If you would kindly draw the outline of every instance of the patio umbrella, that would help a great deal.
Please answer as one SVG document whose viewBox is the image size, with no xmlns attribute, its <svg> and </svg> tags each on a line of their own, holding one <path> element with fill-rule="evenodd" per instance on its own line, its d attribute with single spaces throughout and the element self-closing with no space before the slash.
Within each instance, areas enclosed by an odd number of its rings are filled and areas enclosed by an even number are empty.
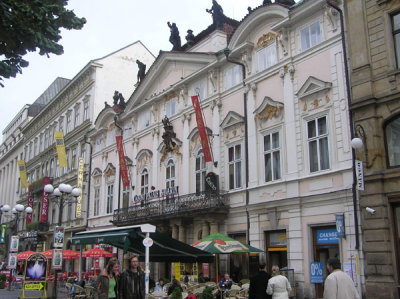
<svg viewBox="0 0 400 299">
<path fill-rule="evenodd" d="M 83 252 L 82 255 L 82 257 L 88 258 L 88 257 L 92 258 L 109 257 L 114 257 L 114 254 L 110 252 L 98 248 L 94 248 Z"/>
<path fill-rule="evenodd" d="M 17 255 L 17 259 L 18 261 L 22 260 L 26 260 L 31 254 L 36 253 L 32 251 L 24 251 L 26 252 L 22 252 Z"/>
<path fill-rule="evenodd" d="M 76 259 L 79 258 L 79 252 L 68 249 L 63 251 L 63 259 L 68 260 L 72 259 Z M 41 253 L 46 256 L 48 259 L 52 259 L 52 249 L 48 250 Z"/>
<path fill-rule="evenodd" d="M 260 253 L 264 251 L 226 236 L 219 233 L 215 233 L 205 237 L 198 241 L 192 244 L 192 246 L 210 253 L 216 254 L 216 276 L 218 279 L 218 254 L 245 253 Z"/>
</svg>

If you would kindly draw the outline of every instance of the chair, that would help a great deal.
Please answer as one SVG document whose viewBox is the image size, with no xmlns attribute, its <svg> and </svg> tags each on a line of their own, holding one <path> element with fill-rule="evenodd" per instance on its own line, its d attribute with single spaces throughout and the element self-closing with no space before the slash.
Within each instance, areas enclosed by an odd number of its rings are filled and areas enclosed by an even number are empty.
<svg viewBox="0 0 400 299">
<path fill-rule="evenodd" d="M 86 298 L 86 293 L 83 287 L 80 286 L 75 284 L 74 287 L 74 294 L 73 298 L 77 299 L 82 298 Z"/>
<path fill-rule="evenodd" d="M 88 285 L 84 287 L 85 291 L 86 297 L 88 299 L 90 299 L 94 298 L 95 288 L 92 286 Z"/>
<path fill-rule="evenodd" d="M 69 299 L 73 298 L 72 289 L 72 285 L 73 284 L 67 283 L 65 285 L 67 292 L 67 298 Z"/>
</svg>

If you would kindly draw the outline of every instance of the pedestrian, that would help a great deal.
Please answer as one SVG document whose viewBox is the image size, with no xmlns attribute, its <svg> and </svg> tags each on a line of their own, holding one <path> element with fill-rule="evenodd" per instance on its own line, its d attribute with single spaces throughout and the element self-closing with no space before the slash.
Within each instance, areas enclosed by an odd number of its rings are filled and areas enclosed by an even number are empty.
<svg viewBox="0 0 400 299">
<path fill-rule="evenodd" d="M 168 296 L 172 294 L 172 293 L 175 289 L 176 288 L 180 288 L 181 292 L 184 290 L 182 288 L 178 281 L 174 278 L 172 281 L 172 283 L 168 289 L 168 293 L 167 291 Z"/>
<path fill-rule="evenodd" d="M 230 277 L 228 273 L 225 273 L 224 277 L 221 280 L 218 285 L 219 289 L 219 291 L 217 297 L 218 298 L 223 298 L 223 295 L 227 293 L 231 288 L 232 284 L 232 279 L 231 281 Z"/>
<path fill-rule="evenodd" d="M 250 279 L 249 294 L 249 299 L 271 299 L 272 297 L 273 296 L 267 294 L 266 292 L 268 284 L 268 282 L 271 277 L 271 276 L 266 270 L 266 264 L 260 264 L 259 267 L 259 272 L 254 276 Z"/>
<path fill-rule="evenodd" d="M 345 273 L 341 270 L 341 265 L 340 261 L 336 258 L 330 258 L 327 262 L 327 269 L 330 274 L 328 276 L 325 281 L 324 288 L 324 299 L 344 299 L 342 298 L 351 299 L 359 299 L 360 297 L 354 285 L 354 283 L 350 276 Z"/>
<path fill-rule="evenodd" d="M 97 291 L 99 299 L 119 299 L 118 293 L 119 269 L 119 261 L 115 258 L 111 258 L 107 265 L 99 276 L 97 282 Z"/>
<path fill-rule="evenodd" d="M 143 271 L 139 266 L 138 256 L 135 255 L 130 259 L 130 263 L 127 269 L 120 275 L 119 299 L 145 299 L 145 275 Z"/>
<path fill-rule="evenodd" d="M 164 283 L 164 282 L 163 278 L 161 278 L 160 277 L 159 282 L 156 286 L 155 285 L 154 292 L 167 292 L 167 287 Z"/>
<path fill-rule="evenodd" d="M 280 274 L 280 270 L 278 266 L 273 264 L 272 269 L 272 278 L 269 279 L 267 289 L 267 294 L 272 295 L 272 299 L 288 299 L 291 288 L 290 284 L 287 278 L 284 276 Z"/>
</svg>

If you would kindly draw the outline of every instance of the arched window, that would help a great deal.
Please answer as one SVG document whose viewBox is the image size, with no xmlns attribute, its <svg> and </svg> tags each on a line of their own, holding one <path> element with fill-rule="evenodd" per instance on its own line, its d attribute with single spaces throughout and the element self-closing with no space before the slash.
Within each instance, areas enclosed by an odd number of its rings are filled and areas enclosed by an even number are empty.
<svg viewBox="0 0 400 299">
<path fill-rule="evenodd" d="M 196 183 L 196 193 L 200 192 L 205 190 L 205 184 L 206 168 L 206 164 L 204 160 L 204 156 L 203 151 L 204 150 L 200 149 L 196 157 L 195 167 Z"/>
<path fill-rule="evenodd" d="M 389 166 L 399 166 L 400 164 L 400 116 L 397 117 L 387 124 L 385 131 L 387 146 L 388 155 L 388 160 Z"/>
<path fill-rule="evenodd" d="M 141 174 L 141 194 L 145 194 L 148 193 L 149 189 L 149 174 L 147 169 L 143 169 L 142 173 Z"/>
<path fill-rule="evenodd" d="M 166 188 L 174 187 L 175 185 L 175 165 L 173 161 L 174 160 L 169 160 L 167 164 L 166 171 Z"/>
</svg>

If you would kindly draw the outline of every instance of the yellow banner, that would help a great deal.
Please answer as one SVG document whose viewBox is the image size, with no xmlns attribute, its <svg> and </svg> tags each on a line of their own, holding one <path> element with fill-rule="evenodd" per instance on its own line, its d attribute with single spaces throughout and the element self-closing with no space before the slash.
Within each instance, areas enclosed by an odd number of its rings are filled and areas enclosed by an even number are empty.
<svg viewBox="0 0 400 299">
<path fill-rule="evenodd" d="M 17 163 L 19 171 L 20 179 L 21 184 L 22 188 L 28 188 L 28 185 L 26 171 L 25 164 L 24 160 L 18 160 Z"/>
<path fill-rule="evenodd" d="M 63 137 L 63 132 L 61 131 L 55 131 L 54 134 L 55 141 L 57 152 L 59 162 L 59 166 L 60 168 L 69 166 L 67 164 L 66 154 Z"/>
<path fill-rule="evenodd" d="M 80 158 L 79 161 L 78 172 L 78 176 L 77 187 L 82 190 L 83 180 L 83 173 L 84 163 L 83 158 Z M 81 195 L 77 198 L 76 211 L 76 218 L 80 218 L 81 217 L 82 205 L 82 192 Z"/>
</svg>

